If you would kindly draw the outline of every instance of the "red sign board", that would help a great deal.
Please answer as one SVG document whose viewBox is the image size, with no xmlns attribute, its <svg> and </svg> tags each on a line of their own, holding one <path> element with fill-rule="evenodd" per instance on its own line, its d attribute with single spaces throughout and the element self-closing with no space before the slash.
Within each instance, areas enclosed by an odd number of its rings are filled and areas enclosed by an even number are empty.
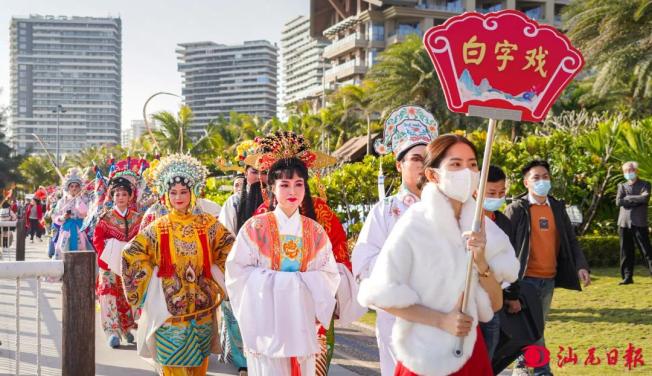
<svg viewBox="0 0 652 376">
<path fill-rule="evenodd" d="M 450 18 L 443 24 L 429 29 L 424 36 L 425 47 L 433 62 L 444 92 L 449 110 L 468 114 L 470 106 L 520 112 L 520 120 L 538 122 L 543 120 L 552 105 L 567 85 L 583 67 L 584 61 L 580 52 L 572 46 L 567 37 L 553 27 L 539 24 L 518 11 L 506 10 L 498 12 L 485 14 L 470 12 Z"/>
</svg>

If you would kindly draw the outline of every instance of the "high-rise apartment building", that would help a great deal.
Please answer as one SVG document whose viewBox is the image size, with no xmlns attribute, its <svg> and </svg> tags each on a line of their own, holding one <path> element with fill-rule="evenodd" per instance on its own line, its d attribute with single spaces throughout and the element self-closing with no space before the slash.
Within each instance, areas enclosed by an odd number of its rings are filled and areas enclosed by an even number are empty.
<svg viewBox="0 0 652 376">
<path fill-rule="evenodd" d="M 121 144 L 124 147 L 129 147 L 133 141 L 137 139 L 148 132 L 147 127 L 144 120 L 131 120 L 130 127 L 122 129 Z M 148 122 L 151 127 L 151 131 L 157 130 L 159 127 L 158 121 L 151 119 Z"/>
<path fill-rule="evenodd" d="M 230 46 L 209 42 L 181 43 L 177 47 L 178 68 L 183 80 L 182 94 L 186 105 L 190 106 L 194 115 L 192 133 L 196 136 L 202 134 L 202 129 L 211 121 L 221 116 L 228 118 L 231 112 L 254 115 L 264 119 L 270 119 L 276 115 L 277 97 L 277 46 L 267 41 L 247 41 L 242 44 Z"/>
<path fill-rule="evenodd" d="M 324 89 L 323 80 L 323 73 L 328 68 L 322 56 L 324 48 L 329 44 L 327 40 L 310 37 L 310 19 L 305 16 L 299 16 L 286 23 L 282 31 L 281 44 L 281 51 L 283 82 L 283 96 L 282 101 L 285 108 L 289 105 L 298 101 L 321 98 Z"/>
<path fill-rule="evenodd" d="M 310 0 L 310 28 L 312 37 L 328 39 L 330 43 L 324 50 L 323 57 L 332 64 L 325 74 L 326 85 L 330 88 L 346 84 L 359 84 L 368 70 L 374 63 L 379 53 L 389 46 L 405 39 L 406 35 L 415 34 L 422 36 L 426 30 L 435 25 L 442 24 L 447 19 L 468 10 L 472 10 L 484 13 L 507 9 L 517 9 L 537 21 L 559 26 L 561 21 L 560 15 L 563 7 L 568 4 L 570 0 L 342 0 Z"/>
<path fill-rule="evenodd" d="M 57 154 L 57 137 L 61 155 L 77 151 L 87 146 L 120 143 L 121 105 L 121 47 L 122 35 L 120 18 L 110 18 L 47 16 L 32 15 L 28 17 L 12 17 L 10 29 L 10 82 L 11 110 L 8 134 L 11 143 L 18 153 L 42 151 L 31 134 L 35 133 L 41 137 L 50 153 Z"/>
</svg>

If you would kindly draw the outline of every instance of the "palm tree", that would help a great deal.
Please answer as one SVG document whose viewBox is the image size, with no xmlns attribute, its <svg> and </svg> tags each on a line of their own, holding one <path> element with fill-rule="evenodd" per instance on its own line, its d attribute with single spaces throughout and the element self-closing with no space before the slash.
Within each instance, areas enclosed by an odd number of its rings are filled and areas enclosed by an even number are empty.
<svg viewBox="0 0 652 376">
<path fill-rule="evenodd" d="M 582 52 L 589 67 L 595 78 L 592 88 L 594 94 L 603 97 L 615 91 L 625 92 L 624 99 L 631 109 L 631 114 L 642 117 L 651 113 L 650 99 L 652 95 L 652 40 L 652 0 L 627 0 L 613 1 L 591 0 L 576 0 L 564 9 L 564 25 L 570 38 Z"/>
<path fill-rule="evenodd" d="M 46 156 L 33 155 L 24 159 L 19 165 L 18 170 L 24 183 L 23 187 L 26 191 L 33 192 L 40 186 L 47 186 L 52 184 L 59 183 L 59 178 L 53 166 Z"/>
<path fill-rule="evenodd" d="M 366 121 L 367 147 L 367 154 L 371 154 L 371 118 L 374 112 L 373 110 L 370 86 L 370 82 L 366 81 L 360 86 L 352 85 L 343 86 L 331 95 L 330 104 L 335 113 L 341 116 L 341 122 L 343 126 L 348 121 L 352 121 L 353 129 L 345 128 L 341 130 L 343 135 L 347 138 L 357 135 L 359 130 L 358 126 L 361 119 Z"/>
<path fill-rule="evenodd" d="M 189 106 L 183 105 L 180 108 L 176 116 L 170 112 L 164 111 L 154 114 L 152 118 L 160 123 L 159 129 L 153 131 L 154 136 L 163 153 L 174 153 L 187 151 L 191 148 L 192 144 L 191 140 L 189 136 L 189 131 L 193 117 L 192 111 Z"/>
<path fill-rule="evenodd" d="M 429 110 L 439 122 L 441 127 L 446 130 L 465 128 L 476 128 L 481 122 L 475 118 L 467 118 L 449 111 L 436 72 L 419 36 L 415 35 L 410 35 L 401 43 L 394 44 L 379 55 L 378 61 L 371 69 L 367 77 L 372 105 L 375 109 L 382 109 L 383 116 L 396 107 L 408 104 L 419 105 Z"/>
</svg>

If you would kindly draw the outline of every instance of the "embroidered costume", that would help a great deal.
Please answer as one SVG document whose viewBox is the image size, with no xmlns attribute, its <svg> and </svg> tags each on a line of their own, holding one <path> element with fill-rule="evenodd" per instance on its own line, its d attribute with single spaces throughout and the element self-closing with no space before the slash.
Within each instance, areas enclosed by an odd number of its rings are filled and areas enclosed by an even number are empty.
<svg viewBox="0 0 652 376">
<path fill-rule="evenodd" d="M 83 186 L 81 169 L 75 168 L 71 168 L 64 178 L 64 182 L 63 187 L 65 191 L 63 196 L 57 203 L 54 211 L 52 215 L 53 222 L 59 226 L 59 230 L 55 247 L 55 259 L 61 259 L 63 251 L 91 250 L 92 247 L 85 231 L 82 230 L 83 221 L 87 214 L 88 208 L 88 202 L 86 197 L 80 193 L 74 197 L 70 195 L 69 190 L 70 185 L 75 183 Z"/>
<path fill-rule="evenodd" d="M 122 251 L 122 274 L 126 296 L 130 305 L 143 308 L 139 322 L 138 339 L 139 355 L 153 359 L 162 369 L 164 375 L 204 375 L 207 369 L 209 352 L 219 352 L 215 315 L 215 310 L 224 295 L 224 264 L 234 240 L 232 235 L 213 217 L 207 214 L 193 214 L 191 210 L 204 183 L 208 171 L 197 160 L 189 156 L 176 154 L 161 160 L 154 171 L 158 191 L 164 194 L 169 203 L 169 188 L 178 183 L 187 186 L 191 192 L 190 213 L 182 213 L 168 207 L 169 213 L 157 219 L 137 235 Z"/>
<path fill-rule="evenodd" d="M 129 330 L 135 329 L 134 315 L 125 297 L 122 280 L 120 276 L 121 254 L 122 249 L 138 232 L 142 215 L 128 208 L 125 213 L 120 213 L 116 207 L 108 210 L 101 216 L 95 228 L 93 240 L 93 244 L 98 255 L 98 267 L 97 295 L 100 304 L 102 328 L 108 339 L 112 336 L 121 337 L 130 342 L 134 340 Z"/>
<path fill-rule="evenodd" d="M 321 351 L 316 360 L 316 374 L 320 376 L 327 376 L 334 348 L 334 319 L 338 318 L 341 324 L 346 325 L 358 319 L 366 310 L 356 302 L 357 286 L 351 273 L 351 269 L 346 234 L 338 218 L 323 199 L 316 197 L 312 197 L 312 205 L 316 220 L 326 231 L 332 246 L 331 250 L 336 261 L 341 280 L 336 297 L 338 303 L 336 313 L 331 321 L 330 325 L 320 326 L 317 333 Z M 258 142 L 261 146 L 258 154 L 249 156 L 249 163 L 259 170 L 267 170 L 277 161 L 284 158 L 298 158 L 309 168 L 316 169 L 325 167 L 334 163 L 335 159 L 327 155 L 309 150 L 304 138 L 291 132 L 278 132 L 267 137 L 258 139 Z M 270 207 L 269 201 L 259 207 L 255 214 L 265 213 Z M 301 208 L 300 214 L 305 214 Z"/>
<path fill-rule="evenodd" d="M 253 217 L 245 223 L 236 240 L 233 251 L 227 259 L 226 283 L 234 313 L 240 325 L 249 372 L 254 375 L 316 375 L 316 356 L 322 352 L 316 336 L 319 324 L 329 328 L 336 301 L 334 297 L 340 281 L 339 274 L 327 235 L 318 223 L 300 215 L 298 210 L 289 218 L 278 208 L 271 212 Z"/>
<path fill-rule="evenodd" d="M 111 162 L 111 172 L 107 190 L 103 183 L 104 179 L 99 169 L 96 169 L 96 199 L 97 210 L 101 210 L 97 215 L 98 219 L 94 225 L 93 236 L 93 245 L 96 251 L 99 269 L 97 283 L 97 295 L 100 305 L 102 327 L 111 347 L 119 347 L 121 337 L 129 342 L 133 342 L 134 338 L 130 331 L 136 328 L 133 312 L 125 297 L 122 280 L 120 276 L 122 250 L 129 241 L 134 238 L 139 231 L 142 214 L 136 210 L 137 190 L 142 180 L 139 167 L 127 160 L 118 163 L 117 168 Z M 112 200 L 112 192 L 121 188 L 128 192 L 133 197 L 122 213 Z"/>
<path fill-rule="evenodd" d="M 384 198 L 373 206 L 368 215 L 362 228 L 352 253 L 353 275 L 358 282 L 370 277 L 380 251 L 399 218 L 415 203 L 419 201 L 419 197 L 402 184 L 397 194 Z M 402 159 L 403 155 L 413 147 L 420 145 L 426 145 L 436 137 L 438 133 L 437 123 L 433 116 L 422 108 L 415 106 L 403 106 L 393 111 L 385 121 L 384 137 L 383 142 L 376 141 L 375 149 L 380 155 L 393 152 L 397 160 Z M 394 316 L 378 308 L 376 320 L 376 331 L 381 367 L 381 375 L 386 376 L 394 375 L 394 370 L 396 363 L 394 352 L 391 347 L 392 328 L 395 320 Z"/>
</svg>

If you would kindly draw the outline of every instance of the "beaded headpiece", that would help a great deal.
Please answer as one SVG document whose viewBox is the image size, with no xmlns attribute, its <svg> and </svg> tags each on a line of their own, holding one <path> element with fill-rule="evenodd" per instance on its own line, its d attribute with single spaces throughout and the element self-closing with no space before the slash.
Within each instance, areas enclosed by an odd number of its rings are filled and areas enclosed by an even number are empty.
<svg viewBox="0 0 652 376">
<path fill-rule="evenodd" d="M 321 169 L 337 163 L 335 158 L 320 152 L 309 149 L 309 144 L 303 136 L 290 131 L 278 131 L 268 136 L 255 139 L 259 146 L 257 153 L 249 155 L 245 159 L 245 164 L 255 167 L 256 169 L 264 171 L 269 169 L 276 162 L 283 159 L 296 158 L 300 160 L 310 169 Z"/>
<path fill-rule="evenodd" d="M 64 181 L 63 184 L 64 190 L 67 190 L 70 185 L 75 183 L 80 185 L 80 188 L 83 184 L 83 176 L 82 171 L 79 167 L 74 167 L 69 169 L 64 177 Z"/>
<path fill-rule="evenodd" d="M 209 171 L 196 159 L 188 155 L 182 154 L 172 154 L 172 155 L 162 158 L 155 168 L 153 174 L 154 182 L 158 192 L 162 194 L 167 193 L 172 185 L 179 183 L 187 186 L 197 197 L 204 186 Z"/>
</svg>

